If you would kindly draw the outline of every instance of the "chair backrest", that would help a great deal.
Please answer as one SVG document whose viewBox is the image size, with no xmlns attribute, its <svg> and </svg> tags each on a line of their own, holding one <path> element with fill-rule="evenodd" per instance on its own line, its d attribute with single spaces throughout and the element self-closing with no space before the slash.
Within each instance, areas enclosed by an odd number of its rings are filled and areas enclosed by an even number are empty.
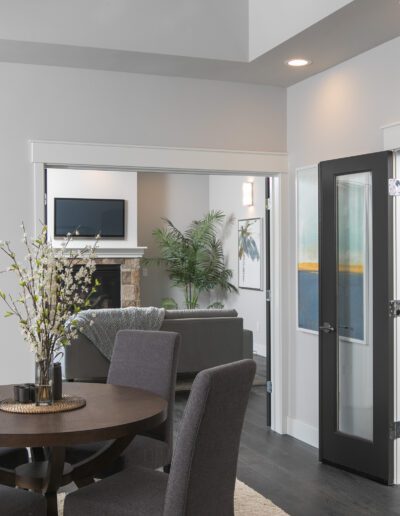
<svg viewBox="0 0 400 516">
<path fill-rule="evenodd" d="M 254 378 L 256 366 L 254 360 L 244 360 L 202 371 L 197 376 L 193 384 L 182 422 L 172 461 L 164 508 L 164 516 L 233 516 L 234 512 L 233 502 L 240 437 L 250 390 Z"/>
<path fill-rule="evenodd" d="M 143 389 L 152 392 L 168 401 L 168 418 L 161 426 L 146 434 L 164 441 L 168 443 L 172 450 L 173 416 L 178 356 L 180 341 L 180 337 L 177 333 L 157 331 L 123 330 L 117 334 L 108 374 L 107 383 Z"/>
</svg>

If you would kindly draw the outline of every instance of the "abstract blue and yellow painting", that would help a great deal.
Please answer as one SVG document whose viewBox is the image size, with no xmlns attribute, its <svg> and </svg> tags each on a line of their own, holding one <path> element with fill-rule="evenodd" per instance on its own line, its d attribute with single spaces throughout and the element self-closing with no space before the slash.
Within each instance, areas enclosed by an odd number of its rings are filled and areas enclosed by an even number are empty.
<svg viewBox="0 0 400 516">
<path fill-rule="evenodd" d="M 298 292 L 298 328 L 314 331 L 318 331 L 318 306 L 319 302 L 318 293 L 318 272 L 319 268 L 318 261 L 318 167 L 313 167 L 299 170 L 297 174 L 297 270 Z"/>
<path fill-rule="evenodd" d="M 332 235 L 332 251 L 337 257 L 337 318 L 338 332 L 339 336 L 364 341 L 364 313 L 366 306 L 364 299 L 364 292 L 369 255 L 369 236 L 370 214 L 369 210 L 370 180 L 367 172 L 337 176 L 336 191 L 331 194 L 336 196 L 337 208 L 337 235 Z M 318 332 L 319 320 L 319 294 L 318 289 L 319 277 L 318 248 L 318 170 L 316 166 L 298 171 L 297 182 L 297 270 L 298 292 L 298 328 Z"/>
</svg>

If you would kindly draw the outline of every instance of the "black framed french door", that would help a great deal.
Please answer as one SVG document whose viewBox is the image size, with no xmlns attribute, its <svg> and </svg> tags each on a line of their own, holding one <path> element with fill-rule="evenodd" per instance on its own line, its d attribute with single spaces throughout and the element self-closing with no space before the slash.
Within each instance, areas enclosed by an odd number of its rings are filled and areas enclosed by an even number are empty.
<svg viewBox="0 0 400 516">
<path fill-rule="evenodd" d="M 393 262 L 392 201 L 388 194 L 388 180 L 392 175 L 392 152 L 380 152 L 371 154 L 327 161 L 319 163 L 320 327 L 319 347 L 320 357 L 320 460 L 351 470 L 389 484 L 393 482 L 394 445 L 390 434 L 394 418 L 394 376 L 393 367 L 394 345 L 393 322 L 388 311 L 393 291 Z"/>
</svg>

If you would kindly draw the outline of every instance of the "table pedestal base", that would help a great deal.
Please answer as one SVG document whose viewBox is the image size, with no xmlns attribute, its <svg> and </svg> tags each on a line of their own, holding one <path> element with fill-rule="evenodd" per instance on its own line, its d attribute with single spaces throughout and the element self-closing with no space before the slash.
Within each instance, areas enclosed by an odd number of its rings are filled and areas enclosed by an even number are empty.
<svg viewBox="0 0 400 516">
<path fill-rule="evenodd" d="M 39 493 L 43 492 L 48 484 L 49 461 L 42 461 L 40 462 L 34 462 L 21 465 L 15 469 L 15 485 L 23 489 L 32 490 Z M 71 475 L 73 468 L 69 463 L 64 463 L 63 467 L 62 476 L 63 482 L 68 483 L 72 481 Z"/>
<path fill-rule="evenodd" d="M 133 439 L 135 435 L 128 435 L 110 442 L 100 450 L 92 456 L 74 465 L 65 462 L 65 447 L 52 447 L 44 448 L 42 454 L 38 448 L 32 455 L 32 462 L 18 466 L 14 471 L 5 469 L 0 467 L 0 483 L 34 491 L 43 494 L 47 501 L 47 516 L 58 516 L 57 501 L 57 492 L 60 487 L 74 481 L 78 487 L 90 484 L 96 475 L 111 465 L 121 454 Z M 47 460 L 36 460 L 40 459 L 47 458 Z"/>
</svg>

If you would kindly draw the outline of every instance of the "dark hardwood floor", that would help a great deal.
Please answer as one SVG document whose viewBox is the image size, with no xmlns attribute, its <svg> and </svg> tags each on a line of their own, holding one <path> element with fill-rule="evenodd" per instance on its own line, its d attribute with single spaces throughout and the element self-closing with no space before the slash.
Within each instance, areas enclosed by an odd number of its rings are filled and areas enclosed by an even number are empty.
<svg viewBox="0 0 400 516">
<path fill-rule="evenodd" d="M 289 436 L 282 436 L 266 428 L 265 423 L 265 387 L 253 387 L 250 397 L 242 435 L 238 467 L 238 478 L 293 516 L 349 516 L 372 515 L 377 516 L 400 515 L 400 487 L 388 487 L 330 466 L 319 463 L 317 449 L 307 445 Z M 178 428 L 187 398 L 187 394 L 178 392 L 176 402 L 176 429 Z M 259 375 L 263 373 L 263 360 L 257 359 Z"/>
</svg>

